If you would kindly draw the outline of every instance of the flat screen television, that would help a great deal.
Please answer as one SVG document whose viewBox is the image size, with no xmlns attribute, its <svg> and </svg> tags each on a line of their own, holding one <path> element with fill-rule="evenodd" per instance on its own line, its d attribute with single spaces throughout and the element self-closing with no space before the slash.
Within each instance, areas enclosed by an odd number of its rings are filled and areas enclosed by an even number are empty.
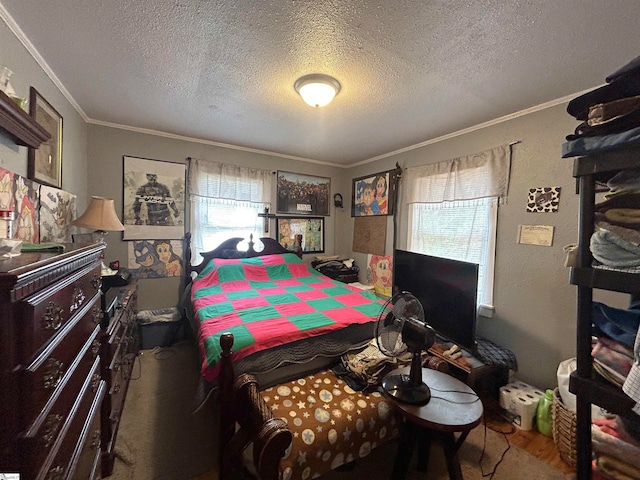
<svg viewBox="0 0 640 480">
<path fill-rule="evenodd" d="M 444 340 L 453 342 L 473 354 L 476 354 L 476 325 L 478 270 L 478 264 L 465 262 L 395 249 L 394 261 L 393 294 L 406 291 L 414 295 L 422 303 L 426 321 Z"/>
</svg>

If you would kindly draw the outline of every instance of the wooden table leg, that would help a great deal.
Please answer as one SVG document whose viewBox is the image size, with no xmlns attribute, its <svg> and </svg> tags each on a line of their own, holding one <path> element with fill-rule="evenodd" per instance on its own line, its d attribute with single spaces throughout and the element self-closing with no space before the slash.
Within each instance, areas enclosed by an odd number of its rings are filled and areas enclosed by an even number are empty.
<svg viewBox="0 0 640 480">
<path fill-rule="evenodd" d="M 401 435 L 399 440 L 397 453 L 394 463 L 392 475 L 392 480 L 404 480 L 407 472 L 416 441 L 419 428 L 409 421 L 405 421 L 402 427 Z"/>
<path fill-rule="evenodd" d="M 427 471 L 429 459 L 432 440 L 432 433 L 429 429 L 425 428 L 418 428 L 417 443 L 418 447 L 417 460 L 417 470 L 423 472 Z"/>
<path fill-rule="evenodd" d="M 448 470 L 450 480 L 463 480 L 463 478 L 458 456 L 457 455 L 457 451 L 462 442 L 457 443 L 453 433 L 447 433 L 442 436 L 442 443 Z"/>
</svg>

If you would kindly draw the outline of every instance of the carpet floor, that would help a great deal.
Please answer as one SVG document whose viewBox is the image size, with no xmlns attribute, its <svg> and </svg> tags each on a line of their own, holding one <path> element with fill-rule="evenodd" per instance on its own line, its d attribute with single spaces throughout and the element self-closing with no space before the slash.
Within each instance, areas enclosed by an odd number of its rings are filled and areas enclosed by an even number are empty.
<svg viewBox="0 0 640 480">
<path fill-rule="evenodd" d="M 197 350 L 185 341 L 169 348 L 142 351 L 137 358 L 123 411 L 116 447 L 117 455 L 111 480 L 216 480 L 217 423 L 212 399 L 194 413 L 194 400 L 199 378 Z M 481 425 L 473 430 L 461 448 L 459 454 L 463 475 L 466 480 L 481 480 L 486 477 L 495 480 L 537 480 L 542 479 L 565 480 L 569 477 L 523 450 L 509 444 L 503 435 Z M 335 471 L 323 476 L 322 480 L 352 480 L 390 478 L 398 442 L 391 441 L 375 450 L 366 460 L 357 463 L 351 471 Z M 428 472 L 416 472 L 414 458 L 406 480 L 445 480 L 448 476 L 441 449 L 436 445 L 431 452 Z M 484 445 L 485 453 L 480 463 Z"/>
</svg>

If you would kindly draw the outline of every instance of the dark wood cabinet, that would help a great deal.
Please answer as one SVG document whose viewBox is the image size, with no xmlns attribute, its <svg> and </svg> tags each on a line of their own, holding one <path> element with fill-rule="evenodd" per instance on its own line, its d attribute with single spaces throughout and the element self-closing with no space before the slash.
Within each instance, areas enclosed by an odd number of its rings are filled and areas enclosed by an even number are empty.
<svg viewBox="0 0 640 480">
<path fill-rule="evenodd" d="M 104 318 L 101 339 L 101 345 L 102 376 L 106 382 L 107 392 L 102 405 L 102 473 L 105 477 L 111 475 L 115 456 L 115 444 L 122 411 L 139 343 L 138 337 L 136 316 L 137 310 L 137 285 L 134 283 L 130 285 L 110 288 L 105 295 L 105 304 L 109 313 Z"/>
<path fill-rule="evenodd" d="M 0 406 L 0 472 L 20 472 L 22 480 L 41 479 L 100 479 L 101 471 L 100 432 L 100 407 L 106 392 L 106 385 L 101 375 L 100 341 L 101 329 L 100 262 L 105 244 L 81 245 L 67 244 L 63 253 L 29 252 L 13 258 L 0 258 Z"/>
</svg>

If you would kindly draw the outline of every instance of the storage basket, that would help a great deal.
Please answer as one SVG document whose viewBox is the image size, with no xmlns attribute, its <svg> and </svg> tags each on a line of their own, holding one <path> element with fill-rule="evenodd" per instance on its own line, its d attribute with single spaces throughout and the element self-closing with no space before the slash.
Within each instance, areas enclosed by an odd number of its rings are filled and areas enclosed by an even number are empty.
<svg viewBox="0 0 640 480">
<path fill-rule="evenodd" d="M 572 467 L 576 468 L 576 414 L 566 408 L 559 393 L 559 389 L 555 388 L 553 397 L 552 408 L 553 427 L 552 430 L 554 443 L 562 460 Z"/>
</svg>

